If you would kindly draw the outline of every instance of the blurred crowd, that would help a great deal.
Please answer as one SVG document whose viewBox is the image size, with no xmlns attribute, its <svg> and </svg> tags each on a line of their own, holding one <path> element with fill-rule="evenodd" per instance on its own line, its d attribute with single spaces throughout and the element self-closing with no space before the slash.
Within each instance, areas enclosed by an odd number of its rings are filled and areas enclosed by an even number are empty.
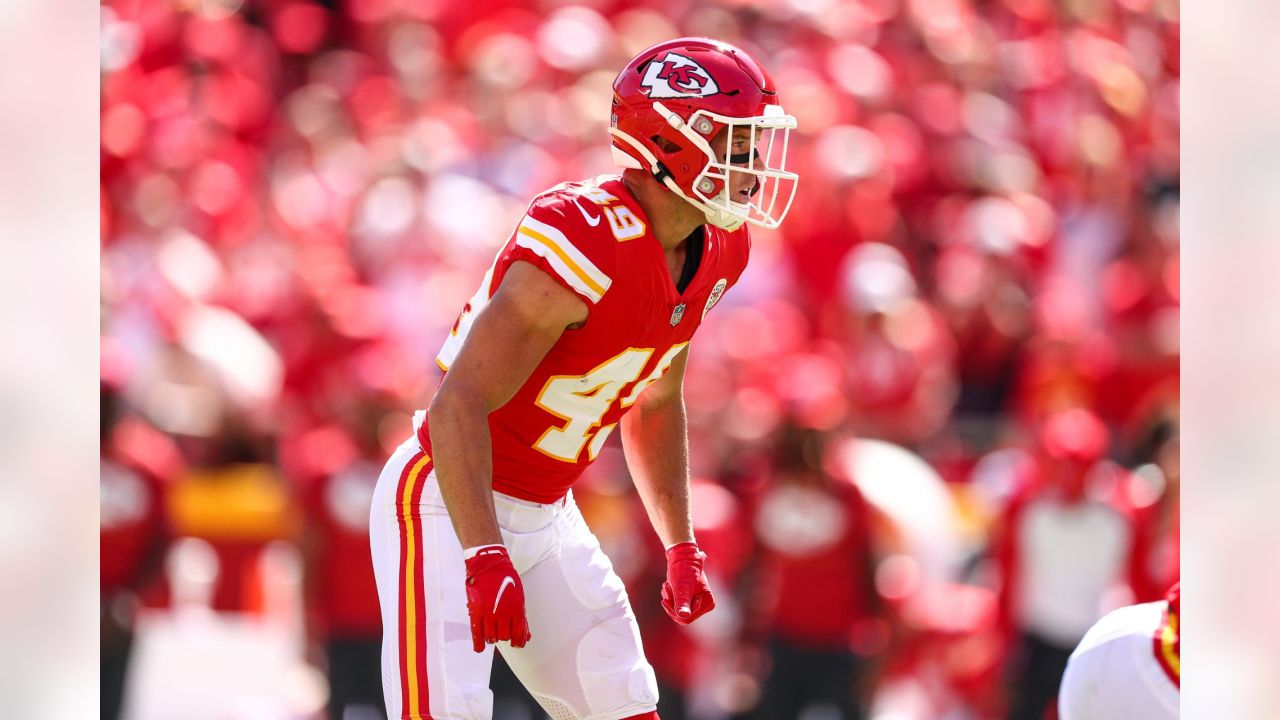
<svg viewBox="0 0 1280 720">
<path fill-rule="evenodd" d="M 118 703 L 139 613 L 173 604 L 171 543 L 195 537 L 211 548 L 216 577 L 206 601 L 215 612 L 263 614 L 263 549 L 285 545 L 302 557 L 307 661 L 328 671 L 330 717 L 380 704 L 378 608 L 367 546 L 367 507 L 377 473 L 441 378 L 433 358 L 459 311 L 534 195 L 559 182 L 613 171 L 606 135 L 612 78 L 639 49 L 679 35 L 706 35 L 745 47 L 767 67 L 798 124 L 788 165 L 802 176 L 794 207 L 779 231 L 754 233 L 751 267 L 706 321 L 692 349 L 687 378 L 696 532 L 709 555 L 719 606 L 703 623 L 679 628 L 657 612 L 663 555 L 632 490 L 619 449 L 608 448 L 574 493 L 626 583 L 663 691 L 663 720 L 757 717 L 1042 718 L 1073 645 L 1109 607 L 1159 598 L 1178 577 L 1179 31 L 1178 0 L 593 0 L 106 0 L 101 11 L 103 717 Z M 499 666 L 497 707 L 511 719 L 538 717 Z"/>
</svg>

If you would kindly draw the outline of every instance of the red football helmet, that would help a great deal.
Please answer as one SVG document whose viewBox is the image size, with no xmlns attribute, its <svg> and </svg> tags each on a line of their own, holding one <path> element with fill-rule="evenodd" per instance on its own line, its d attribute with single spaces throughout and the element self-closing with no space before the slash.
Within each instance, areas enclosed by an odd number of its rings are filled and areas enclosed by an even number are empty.
<svg viewBox="0 0 1280 720">
<path fill-rule="evenodd" d="M 785 170 L 789 132 L 796 127 L 795 118 L 786 114 L 778 101 L 776 89 L 766 72 L 745 52 L 726 43 L 704 38 L 681 38 L 649 47 L 632 60 L 615 79 L 611 124 L 614 158 L 622 167 L 646 170 L 676 194 L 702 210 L 711 224 L 733 231 L 746 222 L 770 229 L 779 226 L 794 198 L 798 175 Z M 729 190 L 734 172 L 752 176 L 754 191 L 747 202 L 736 201 Z M 747 153 L 732 153 L 735 129 L 749 129 L 750 147 Z M 721 155 L 713 149 L 712 141 L 725 143 Z"/>
</svg>

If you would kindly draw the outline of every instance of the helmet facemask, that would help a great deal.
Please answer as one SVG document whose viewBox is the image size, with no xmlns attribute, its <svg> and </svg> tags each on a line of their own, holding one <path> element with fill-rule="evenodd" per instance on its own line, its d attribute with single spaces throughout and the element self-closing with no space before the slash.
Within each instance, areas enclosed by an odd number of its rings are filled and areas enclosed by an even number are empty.
<svg viewBox="0 0 1280 720">
<path fill-rule="evenodd" d="M 711 223 L 727 229 L 735 229 L 745 221 L 763 228 L 777 228 L 787 214 L 797 187 L 798 175 L 785 169 L 790 131 L 796 127 L 795 118 L 784 114 L 780 106 L 766 106 L 765 115 L 749 118 L 735 118 L 717 115 L 705 110 L 695 112 L 681 132 L 699 145 L 709 160 L 692 184 L 693 197 L 688 199 L 703 209 Z M 746 153 L 733 153 L 734 137 L 744 133 L 749 140 Z M 755 187 L 744 202 L 735 190 L 745 178 Z M 711 124 L 718 136 L 708 142 L 698 134 Z M 716 153 L 710 142 L 722 145 Z"/>
<path fill-rule="evenodd" d="M 725 116 L 703 109 L 693 112 L 687 121 L 656 100 L 652 109 L 677 133 L 667 136 L 683 142 L 688 151 L 680 149 L 687 160 L 706 159 L 702 169 L 685 188 L 664 168 L 664 164 L 649 147 L 616 128 L 611 129 L 611 134 L 637 151 L 647 160 L 648 169 L 668 188 L 704 212 L 709 223 L 730 231 L 736 230 L 745 222 L 766 228 L 775 228 L 782 222 L 794 197 L 798 175 L 785 170 L 790 131 L 796 127 L 796 121 L 776 105 L 765 106 L 763 115 L 745 118 Z M 756 187 L 749 200 L 742 202 L 732 198 L 731 188 L 747 174 Z M 748 152 L 735 156 L 732 151 L 734 138 L 744 127 L 750 139 Z M 622 151 L 615 144 L 615 156 L 624 167 L 642 167 Z M 712 142 L 723 144 L 717 153 Z"/>
</svg>

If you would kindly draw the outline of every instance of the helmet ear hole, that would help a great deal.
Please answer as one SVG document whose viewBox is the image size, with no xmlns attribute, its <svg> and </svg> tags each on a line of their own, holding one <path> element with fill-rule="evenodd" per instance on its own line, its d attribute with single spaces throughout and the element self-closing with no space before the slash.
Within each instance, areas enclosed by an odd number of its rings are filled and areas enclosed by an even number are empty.
<svg viewBox="0 0 1280 720">
<path fill-rule="evenodd" d="M 678 144 L 666 138 L 654 134 L 650 139 L 663 153 L 672 154 L 681 152 L 685 149 Z"/>
</svg>

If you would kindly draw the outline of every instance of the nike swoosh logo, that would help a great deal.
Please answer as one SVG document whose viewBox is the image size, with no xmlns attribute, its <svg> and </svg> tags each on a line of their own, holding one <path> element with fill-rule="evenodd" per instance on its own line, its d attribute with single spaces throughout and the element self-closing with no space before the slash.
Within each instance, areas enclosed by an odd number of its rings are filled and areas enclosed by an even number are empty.
<svg viewBox="0 0 1280 720">
<path fill-rule="evenodd" d="M 509 587 L 514 587 L 515 583 L 514 579 L 508 575 L 503 580 L 497 593 L 492 613 L 496 615 L 496 611 L 505 590 Z"/>
<path fill-rule="evenodd" d="M 579 198 L 574 197 L 573 202 L 589 225 L 593 227 L 599 224 L 600 220 L 600 216 L 590 216 L 587 212 L 579 203 Z"/>
</svg>

